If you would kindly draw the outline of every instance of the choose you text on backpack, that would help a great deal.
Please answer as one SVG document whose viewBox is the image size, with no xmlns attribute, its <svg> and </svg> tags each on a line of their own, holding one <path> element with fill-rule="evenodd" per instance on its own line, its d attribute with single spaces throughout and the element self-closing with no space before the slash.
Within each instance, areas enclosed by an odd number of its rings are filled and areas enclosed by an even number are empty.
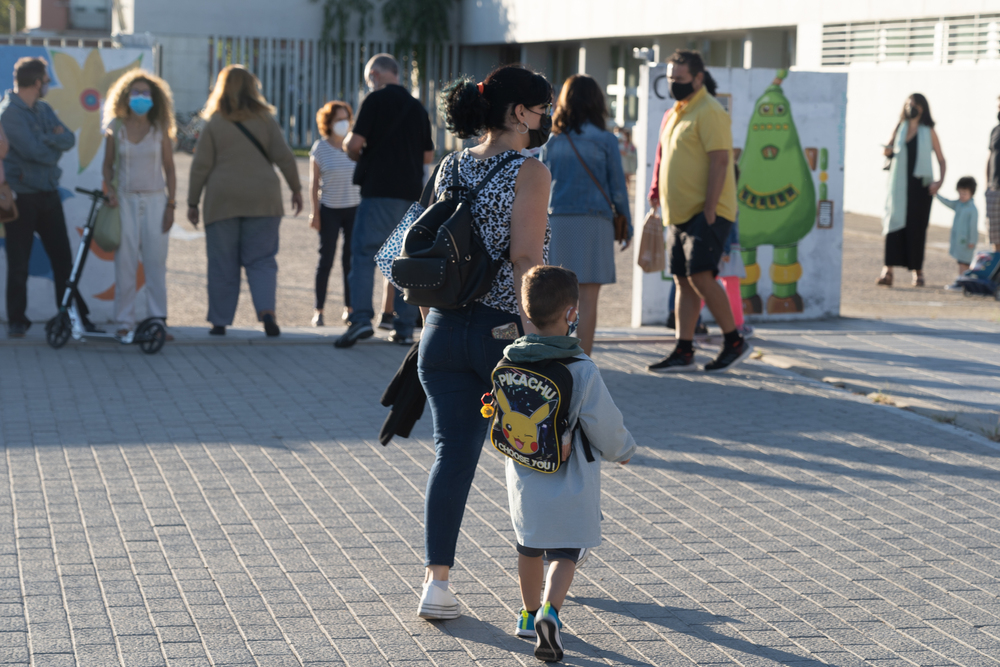
<svg viewBox="0 0 1000 667">
<path fill-rule="evenodd" d="M 519 464 L 544 473 L 555 473 L 563 463 L 560 444 L 568 432 L 568 413 L 573 381 L 566 364 L 579 360 L 574 358 L 532 363 L 516 363 L 503 359 L 492 372 L 493 388 L 492 395 L 496 408 L 491 433 L 491 442 L 496 449 Z M 587 461 L 594 460 L 588 450 Z"/>
</svg>

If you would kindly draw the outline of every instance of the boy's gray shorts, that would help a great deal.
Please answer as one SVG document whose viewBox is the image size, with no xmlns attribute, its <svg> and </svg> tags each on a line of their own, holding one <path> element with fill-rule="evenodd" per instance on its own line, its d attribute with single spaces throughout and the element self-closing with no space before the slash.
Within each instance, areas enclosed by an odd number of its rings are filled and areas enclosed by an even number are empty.
<svg viewBox="0 0 1000 667">
<path fill-rule="evenodd" d="M 564 559 L 572 561 L 575 564 L 578 560 L 580 555 L 581 549 L 537 549 L 526 547 L 518 543 L 516 547 L 517 552 L 528 557 L 539 557 L 545 555 L 550 562 L 557 559 Z"/>
</svg>

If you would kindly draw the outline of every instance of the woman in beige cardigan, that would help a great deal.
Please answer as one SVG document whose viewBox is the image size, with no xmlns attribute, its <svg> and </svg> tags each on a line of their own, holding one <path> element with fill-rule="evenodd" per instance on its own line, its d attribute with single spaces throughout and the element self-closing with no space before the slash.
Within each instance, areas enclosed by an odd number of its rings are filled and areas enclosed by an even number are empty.
<svg viewBox="0 0 1000 667">
<path fill-rule="evenodd" d="M 205 189 L 204 214 L 208 263 L 208 283 L 210 335 L 224 335 L 235 314 L 240 290 L 240 268 L 244 268 L 258 318 L 268 336 L 278 336 L 280 332 L 275 319 L 275 302 L 280 220 L 284 213 L 281 198 L 280 183 L 272 165 L 278 166 L 292 191 L 292 204 L 297 216 L 302 210 L 303 198 L 294 156 L 273 116 L 274 110 L 262 96 L 258 79 L 241 65 L 231 65 L 221 71 L 203 114 L 208 120 L 196 147 L 190 173 L 188 220 L 197 227 L 199 219 L 198 203 Z"/>
</svg>

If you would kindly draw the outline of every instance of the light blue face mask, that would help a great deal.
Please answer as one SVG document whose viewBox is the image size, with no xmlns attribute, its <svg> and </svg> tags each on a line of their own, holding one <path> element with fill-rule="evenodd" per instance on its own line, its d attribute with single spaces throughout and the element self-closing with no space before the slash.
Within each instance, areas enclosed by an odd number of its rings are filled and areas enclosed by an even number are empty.
<svg viewBox="0 0 1000 667">
<path fill-rule="evenodd" d="M 153 102 L 150 96 L 146 95 L 136 95 L 130 97 L 129 106 L 132 111 L 139 115 L 144 115 L 148 113 L 153 106 Z"/>
</svg>

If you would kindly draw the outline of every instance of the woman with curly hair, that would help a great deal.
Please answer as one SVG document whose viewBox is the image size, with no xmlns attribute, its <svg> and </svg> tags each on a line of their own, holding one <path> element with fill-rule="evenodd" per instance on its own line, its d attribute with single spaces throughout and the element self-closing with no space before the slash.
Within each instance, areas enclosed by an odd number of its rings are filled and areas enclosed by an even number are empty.
<svg viewBox="0 0 1000 667">
<path fill-rule="evenodd" d="M 104 112 L 107 134 L 103 174 L 110 205 L 119 208 L 121 224 L 121 243 L 115 254 L 115 283 L 114 316 L 120 336 L 127 337 L 134 328 L 138 265 L 141 258 L 145 277 L 147 317 L 167 319 L 166 264 L 170 229 L 174 222 L 176 180 L 172 147 L 175 128 L 171 91 L 166 81 L 141 69 L 132 69 L 115 82 L 107 94 Z"/>
<path fill-rule="evenodd" d="M 208 272 L 209 321 L 212 325 L 210 335 L 225 335 L 227 326 L 232 323 L 238 303 L 242 267 L 245 271 L 258 321 L 262 322 L 267 336 L 280 336 L 275 313 L 279 227 L 283 214 L 280 183 L 273 166 L 279 167 L 292 192 L 292 203 L 297 216 L 303 208 L 302 189 L 294 157 L 273 114 L 274 110 L 263 97 L 258 78 L 241 65 L 230 65 L 221 70 L 202 115 L 209 120 L 199 137 L 191 167 L 188 195 L 188 219 L 196 227 L 199 221 L 199 201 L 204 190 L 204 211 Z"/>
<path fill-rule="evenodd" d="M 317 112 L 316 121 L 321 138 L 315 142 L 310 152 L 311 194 L 312 211 L 309 225 L 320 233 L 319 259 L 315 279 L 315 310 L 312 322 L 314 326 L 325 326 L 323 315 L 329 277 L 334 261 L 339 235 L 343 234 L 343 247 L 341 255 L 344 291 L 344 321 L 348 319 L 351 308 L 348 280 L 351 264 L 351 244 L 355 214 L 361 199 L 360 187 L 352 183 L 356 164 L 342 148 L 343 141 L 350 130 L 353 113 L 350 104 L 340 101 L 329 101 Z"/>
</svg>

